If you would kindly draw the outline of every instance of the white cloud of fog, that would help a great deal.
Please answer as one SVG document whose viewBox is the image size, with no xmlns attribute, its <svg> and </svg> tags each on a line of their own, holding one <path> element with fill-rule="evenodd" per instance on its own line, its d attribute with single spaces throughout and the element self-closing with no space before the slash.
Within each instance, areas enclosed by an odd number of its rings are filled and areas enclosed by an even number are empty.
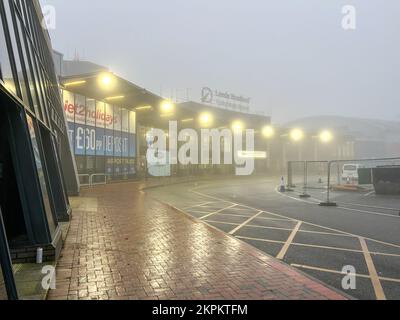
<svg viewBox="0 0 400 320">
<path fill-rule="evenodd" d="M 346 0 L 342 1 L 300 0 L 250 1 L 240 0 L 157 0 L 143 1 L 121 0 L 41 0 L 42 4 L 55 5 L 57 12 L 57 28 L 51 32 L 54 48 L 72 58 L 76 48 L 83 58 L 109 66 L 117 73 L 157 93 L 164 87 L 164 95 L 170 94 L 165 88 L 179 88 L 183 97 L 186 88 L 191 88 L 191 99 L 198 99 L 201 87 L 205 85 L 253 97 L 252 107 L 272 114 L 276 122 L 283 122 L 305 116 L 331 114 L 400 120 L 400 18 L 400 2 L 396 0 L 378 1 Z M 357 30 L 345 32 L 342 27 L 342 7 L 348 4 L 355 6 L 357 10 Z"/>
</svg>

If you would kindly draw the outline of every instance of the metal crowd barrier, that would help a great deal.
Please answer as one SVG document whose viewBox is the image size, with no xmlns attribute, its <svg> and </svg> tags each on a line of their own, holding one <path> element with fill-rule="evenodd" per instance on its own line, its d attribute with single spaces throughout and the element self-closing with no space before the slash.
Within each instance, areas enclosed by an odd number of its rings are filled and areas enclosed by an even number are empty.
<svg viewBox="0 0 400 320">
<path fill-rule="evenodd" d="M 90 176 L 89 174 L 80 174 L 78 175 L 80 186 L 89 186 L 90 188 Z M 86 177 L 88 177 L 88 181 L 89 181 L 88 183 L 81 183 L 80 178 L 83 177 L 81 178 Z"/>
<path fill-rule="evenodd" d="M 106 185 L 107 183 L 107 175 L 103 173 L 97 173 L 99 174 L 94 174 L 90 175 L 89 180 L 89 186 L 92 187 L 96 185 Z M 104 178 L 104 182 L 93 182 L 93 178 L 96 177 L 101 177 L 103 176 Z"/>
</svg>

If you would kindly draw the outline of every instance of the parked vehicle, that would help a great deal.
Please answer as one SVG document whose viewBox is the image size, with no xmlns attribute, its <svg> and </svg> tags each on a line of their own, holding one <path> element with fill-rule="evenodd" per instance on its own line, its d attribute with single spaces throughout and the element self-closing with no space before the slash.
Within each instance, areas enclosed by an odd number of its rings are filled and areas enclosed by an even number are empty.
<svg viewBox="0 0 400 320">
<path fill-rule="evenodd" d="M 347 184 L 357 184 L 359 179 L 358 170 L 365 167 L 359 164 L 346 164 L 343 166 L 342 173 L 342 182 L 343 182 Z"/>
</svg>

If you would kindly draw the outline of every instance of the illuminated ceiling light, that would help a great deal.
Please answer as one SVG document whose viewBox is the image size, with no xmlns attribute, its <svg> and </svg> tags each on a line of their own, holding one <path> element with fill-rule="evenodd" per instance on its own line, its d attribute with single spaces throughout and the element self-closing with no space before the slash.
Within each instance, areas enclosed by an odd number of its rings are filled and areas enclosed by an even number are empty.
<svg viewBox="0 0 400 320">
<path fill-rule="evenodd" d="M 211 126 L 212 122 L 213 122 L 213 118 L 211 114 L 207 112 L 205 112 L 200 115 L 199 120 L 200 125 L 206 127 Z"/>
<path fill-rule="evenodd" d="M 86 80 L 80 80 L 78 81 L 74 81 L 65 83 L 64 86 L 67 87 L 72 86 L 76 86 L 84 84 L 86 84 Z"/>
<path fill-rule="evenodd" d="M 234 121 L 232 124 L 232 130 L 236 132 L 238 132 L 243 131 L 244 127 L 244 126 L 243 122 L 239 121 Z"/>
<path fill-rule="evenodd" d="M 325 130 L 320 133 L 319 138 L 322 143 L 327 143 L 331 142 L 334 138 L 333 134 L 329 130 Z"/>
<path fill-rule="evenodd" d="M 275 134 L 275 129 L 270 125 L 265 126 L 262 130 L 262 135 L 266 138 L 272 138 Z"/>
<path fill-rule="evenodd" d="M 153 107 L 149 105 L 147 106 L 142 106 L 135 108 L 137 111 L 146 110 L 151 110 L 152 108 Z"/>
<path fill-rule="evenodd" d="M 104 99 L 108 101 L 120 100 L 125 98 L 125 96 L 121 95 L 117 96 L 107 97 Z"/>
<path fill-rule="evenodd" d="M 290 137 L 292 141 L 297 142 L 298 142 L 304 139 L 304 132 L 300 129 L 293 129 L 290 133 Z"/>
<path fill-rule="evenodd" d="M 194 121 L 194 118 L 187 118 L 189 119 L 185 119 L 181 120 L 181 122 L 185 123 Z"/>
<path fill-rule="evenodd" d="M 161 112 L 165 114 L 166 113 L 171 113 L 173 112 L 175 108 L 174 104 L 170 101 L 165 100 L 165 101 L 162 102 L 160 106 Z"/>
<path fill-rule="evenodd" d="M 102 73 L 98 78 L 98 83 L 101 88 L 105 89 L 109 89 L 113 87 L 115 81 L 114 80 L 114 76 L 110 73 Z"/>
</svg>

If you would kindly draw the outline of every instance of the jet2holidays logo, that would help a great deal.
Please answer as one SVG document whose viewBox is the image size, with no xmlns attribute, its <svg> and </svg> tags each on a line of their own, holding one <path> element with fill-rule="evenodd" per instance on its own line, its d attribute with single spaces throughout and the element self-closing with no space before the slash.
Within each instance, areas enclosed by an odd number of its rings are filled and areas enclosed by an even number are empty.
<svg viewBox="0 0 400 320">
<path fill-rule="evenodd" d="M 177 165 L 178 163 L 182 165 L 207 165 L 211 164 L 216 165 L 235 165 L 235 173 L 240 176 L 251 175 L 254 171 L 256 158 L 261 157 L 265 158 L 266 154 L 261 152 L 259 153 L 254 151 L 254 141 L 255 131 L 249 129 L 243 130 L 238 128 L 228 129 L 203 129 L 199 130 L 191 129 L 185 129 L 178 132 L 178 126 L 177 121 L 170 121 L 168 135 L 164 130 L 158 129 L 151 129 L 147 134 L 148 147 L 147 154 L 147 161 L 149 166 L 172 165 Z"/>
</svg>

